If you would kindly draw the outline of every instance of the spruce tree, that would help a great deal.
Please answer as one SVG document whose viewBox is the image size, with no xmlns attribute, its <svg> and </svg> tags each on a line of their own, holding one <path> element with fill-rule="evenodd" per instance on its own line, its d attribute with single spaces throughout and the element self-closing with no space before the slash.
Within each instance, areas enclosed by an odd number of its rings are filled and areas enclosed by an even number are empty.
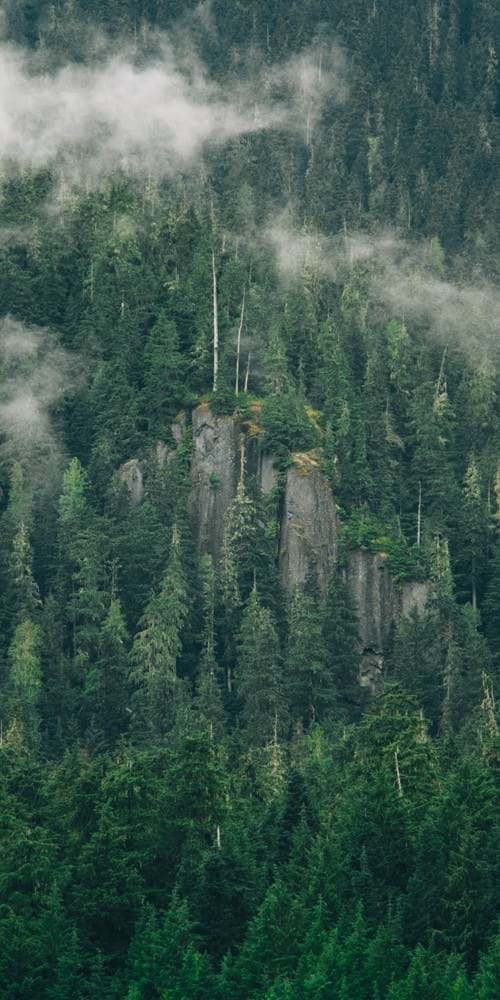
<svg viewBox="0 0 500 1000">
<path fill-rule="evenodd" d="M 242 717 L 248 739 L 251 745 L 263 745 L 283 734 L 285 727 L 285 709 L 284 705 L 281 656 L 277 630 L 271 612 L 261 605 L 256 585 L 254 585 L 243 614 L 238 644 L 237 679 L 237 688 L 242 704 Z"/>
<path fill-rule="evenodd" d="M 180 693 L 181 682 L 178 673 L 178 660 L 181 652 L 183 629 L 187 614 L 187 603 L 186 584 L 182 561 L 179 533 L 175 527 L 173 534 L 168 566 L 158 592 L 151 598 L 140 624 L 140 629 L 134 640 L 132 652 L 133 669 L 132 677 L 137 685 L 136 708 L 138 715 L 135 724 L 139 731 L 150 731 L 159 737 L 172 725 L 177 697 Z"/>
<path fill-rule="evenodd" d="M 296 587 L 290 599 L 288 614 L 288 637 L 285 658 L 285 677 L 291 717 L 294 721 L 307 729 L 314 723 L 325 718 L 334 706 L 336 695 L 334 665 L 329 660 L 323 628 L 323 618 L 319 596 L 312 585 L 305 588 Z"/>
</svg>

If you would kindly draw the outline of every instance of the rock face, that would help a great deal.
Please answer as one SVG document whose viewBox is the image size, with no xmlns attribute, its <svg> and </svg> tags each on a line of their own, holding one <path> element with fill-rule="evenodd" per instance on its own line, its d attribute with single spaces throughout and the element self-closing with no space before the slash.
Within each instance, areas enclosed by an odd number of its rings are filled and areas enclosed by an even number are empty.
<svg viewBox="0 0 500 1000">
<path fill-rule="evenodd" d="M 347 566 L 347 584 L 358 612 L 360 640 L 363 651 L 383 654 L 390 644 L 391 632 L 394 621 L 399 617 L 399 597 L 389 573 L 384 556 L 361 550 L 355 550 L 349 554 Z"/>
<path fill-rule="evenodd" d="M 186 418 L 184 413 L 180 413 L 174 422 L 170 426 L 172 435 L 175 445 L 171 447 L 161 440 L 157 441 L 155 447 L 155 456 L 158 467 L 163 468 L 170 463 L 174 456 L 177 448 L 181 444 L 186 428 Z"/>
<path fill-rule="evenodd" d="M 257 471 L 257 481 L 263 494 L 267 494 L 277 487 L 278 479 L 278 475 L 274 463 L 274 456 L 268 453 L 259 453 L 259 459 Z"/>
<path fill-rule="evenodd" d="M 430 590 L 430 586 L 429 582 L 423 581 L 410 581 L 403 584 L 401 594 L 401 612 L 404 617 L 408 617 L 415 609 L 420 616 L 424 613 L 429 596 Z"/>
<path fill-rule="evenodd" d="M 263 451 L 257 434 L 243 434 L 239 421 L 233 416 L 215 416 L 206 403 L 193 410 L 192 421 L 194 446 L 192 465 L 191 515 L 199 553 L 210 553 L 217 563 L 221 558 L 226 514 L 235 497 L 241 466 L 241 447 L 245 448 L 247 473 L 255 477 L 263 493 L 268 494 L 279 485 L 273 455 Z M 279 569 L 282 586 L 288 591 L 304 583 L 309 572 L 316 572 L 321 589 L 325 591 L 337 560 L 338 536 L 337 511 L 329 483 L 322 474 L 317 453 L 296 453 L 287 472 L 282 505 L 279 545 Z M 384 555 L 359 549 L 348 553 L 345 579 L 358 614 L 360 646 L 360 684 L 373 694 L 379 691 L 383 681 L 384 658 L 390 649 L 394 629 L 401 616 L 408 616 L 415 610 L 422 615 L 429 595 L 429 583 L 410 581 L 398 586 L 392 578 Z M 119 469 L 120 477 L 127 487 L 132 505 L 140 504 L 144 494 L 144 467 L 138 459 L 132 459 Z M 159 441 L 153 456 L 160 467 L 167 465 L 176 451 Z M 176 444 L 182 440 L 185 422 L 181 418 L 171 427 Z"/>
<path fill-rule="evenodd" d="M 191 470 L 192 478 L 191 510 L 197 539 L 199 553 L 210 553 L 217 562 L 220 558 L 223 539 L 225 513 L 235 497 L 239 467 L 239 430 L 236 422 L 231 416 L 215 416 L 205 403 L 194 410 L 192 415 L 193 425 L 194 451 Z"/>
<path fill-rule="evenodd" d="M 355 550 L 348 555 L 346 581 L 358 613 L 358 624 L 361 657 L 360 676 L 361 685 L 375 694 L 380 689 L 383 677 L 384 658 L 390 647 L 394 628 L 402 616 L 407 616 L 415 609 L 419 615 L 423 613 L 429 593 L 429 584 L 424 582 L 405 582 L 400 589 L 390 576 L 386 560 L 382 554 L 368 552 L 364 550 Z"/>
<path fill-rule="evenodd" d="M 171 429 L 174 440 L 178 446 L 181 442 L 183 437 L 186 429 L 186 416 L 184 412 L 183 412 L 178 415 L 176 420 L 171 424 Z"/>
<path fill-rule="evenodd" d="M 273 454 L 264 451 L 259 440 L 260 435 L 250 434 L 245 440 L 246 466 L 247 472 L 255 478 L 259 487 L 264 495 L 269 493 L 278 485 L 278 474 L 274 463 L 276 458 Z"/>
<path fill-rule="evenodd" d="M 141 503 L 144 493 L 144 483 L 142 466 L 138 459 L 132 459 L 120 467 L 119 474 L 120 478 L 126 485 L 129 494 L 131 505 L 136 506 Z"/>
<path fill-rule="evenodd" d="M 287 472 L 280 537 L 279 560 L 282 585 L 289 590 L 305 581 L 309 570 L 317 570 L 319 586 L 325 591 L 337 556 L 337 512 L 329 484 L 314 461 L 307 456 L 295 456 L 295 463 Z"/>
</svg>

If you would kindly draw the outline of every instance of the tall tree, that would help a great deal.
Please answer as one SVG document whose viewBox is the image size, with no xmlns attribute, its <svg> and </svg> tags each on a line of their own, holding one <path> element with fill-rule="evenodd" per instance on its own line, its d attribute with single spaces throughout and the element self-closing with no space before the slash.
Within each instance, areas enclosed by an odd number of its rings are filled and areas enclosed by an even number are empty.
<svg viewBox="0 0 500 1000">
<path fill-rule="evenodd" d="M 333 664 L 329 660 L 323 629 L 322 613 L 319 596 L 310 584 L 304 588 L 296 587 L 290 599 L 288 614 L 288 638 L 285 656 L 285 667 L 286 689 L 288 695 L 291 715 L 294 721 L 308 728 L 314 723 L 324 718 L 334 706 L 336 694 L 335 676 Z"/>
<path fill-rule="evenodd" d="M 254 585 L 243 614 L 238 644 L 237 689 L 242 702 L 242 714 L 247 736 L 251 744 L 260 745 L 276 740 L 284 733 L 285 721 L 281 657 L 277 630 L 270 611 L 261 605 L 256 585 Z"/>
<path fill-rule="evenodd" d="M 181 683 L 178 674 L 178 662 L 182 647 L 182 633 L 187 614 L 187 602 L 186 583 L 182 560 L 179 532 L 174 528 L 168 565 L 158 592 L 151 599 L 140 624 L 140 630 L 135 637 L 132 652 L 133 667 L 132 676 L 138 686 L 136 702 L 139 715 L 136 725 L 139 732 L 144 728 L 144 732 L 152 731 L 155 735 L 162 735 L 173 723 L 176 699 L 180 692 Z"/>
</svg>

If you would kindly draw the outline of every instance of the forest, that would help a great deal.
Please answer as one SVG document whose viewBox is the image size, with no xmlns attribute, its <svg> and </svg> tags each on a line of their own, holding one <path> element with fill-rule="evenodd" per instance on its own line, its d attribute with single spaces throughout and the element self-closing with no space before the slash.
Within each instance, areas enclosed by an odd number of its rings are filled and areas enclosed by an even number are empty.
<svg viewBox="0 0 500 1000">
<path fill-rule="evenodd" d="M 184 0 L 4 0 L 0 5 L 0 1000 L 495 1000 L 500 994 L 500 740 L 498 716 L 500 641 L 500 9 L 495 0 Z"/>
</svg>

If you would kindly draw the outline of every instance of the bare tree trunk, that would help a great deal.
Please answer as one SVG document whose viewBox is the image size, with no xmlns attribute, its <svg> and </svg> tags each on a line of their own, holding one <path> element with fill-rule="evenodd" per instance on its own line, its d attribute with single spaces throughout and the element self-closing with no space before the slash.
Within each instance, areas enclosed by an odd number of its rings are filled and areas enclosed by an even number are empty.
<svg viewBox="0 0 500 1000">
<path fill-rule="evenodd" d="M 246 458 L 245 449 L 245 444 L 243 435 L 241 435 L 240 442 L 240 482 L 244 482 L 245 470 L 245 462 Z"/>
<path fill-rule="evenodd" d="M 278 716 L 276 712 L 275 715 L 273 730 L 272 757 L 273 762 L 272 769 L 273 777 L 276 778 L 279 776 L 280 765 L 279 756 L 278 727 Z"/>
<path fill-rule="evenodd" d="M 444 371 L 447 353 L 448 344 L 445 346 L 442 357 L 439 374 L 436 386 L 435 397 L 434 397 L 436 401 L 439 397 L 441 390 L 442 384 L 444 380 Z"/>
<path fill-rule="evenodd" d="M 217 278 L 215 260 L 215 254 L 213 251 L 212 256 L 213 293 L 213 392 L 217 390 L 219 359 L 219 339 L 218 316 Z"/>
<path fill-rule="evenodd" d="M 398 791 L 399 796 L 403 796 L 403 792 L 399 767 L 398 750 L 396 750 L 394 756 L 395 756 L 396 780 Z"/>
<path fill-rule="evenodd" d="M 308 109 L 306 119 L 306 128 L 305 143 L 307 147 L 311 147 L 311 113 L 309 107 Z"/>
<path fill-rule="evenodd" d="M 247 393 L 248 391 L 249 378 L 250 370 L 251 355 L 249 352 L 247 363 L 247 364 L 244 387 L 244 392 Z"/>
<path fill-rule="evenodd" d="M 235 385 L 235 393 L 237 397 L 239 394 L 239 384 L 240 362 L 241 340 L 242 332 L 244 323 L 245 305 L 245 299 L 246 289 L 244 286 L 242 300 L 240 322 L 238 330 L 237 343 L 236 370 Z"/>
<path fill-rule="evenodd" d="M 423 483 L 419 482 L 419 497 L 418 502 L 417 525 L 417 546 L 420 546 L 421 542 L 421 526 L 422 504 L 422 484 Z"/>
</svg>

